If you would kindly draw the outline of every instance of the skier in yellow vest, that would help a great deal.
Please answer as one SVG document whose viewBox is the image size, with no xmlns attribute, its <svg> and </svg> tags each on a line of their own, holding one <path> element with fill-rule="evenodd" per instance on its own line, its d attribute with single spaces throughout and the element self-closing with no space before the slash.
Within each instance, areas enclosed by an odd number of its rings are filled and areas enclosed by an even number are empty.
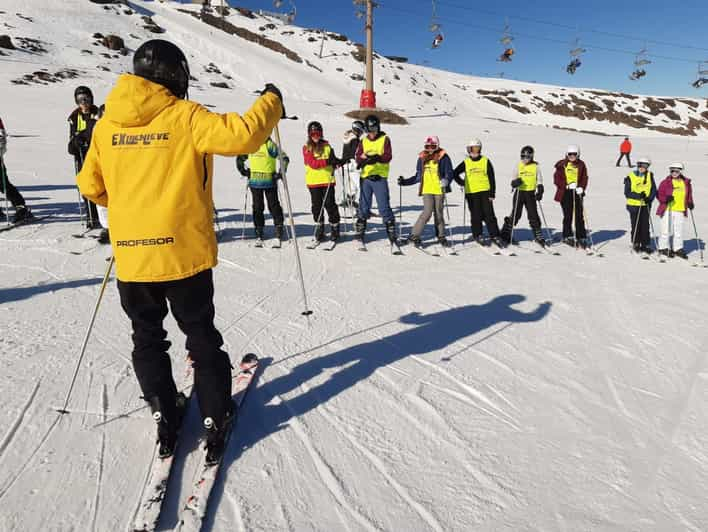
<svg viewBox="0 0 708 532">
<path fill-rule="evenodd" d="M 449 247 L 450 243 L 445 236 L 444 201 L 444 194 L 450 192 L 449 185 L 453 178 L 453 169 L 451 159 L 441 147 L 437 136 L 429 136 L 424 143 L 424 150 L 420 152 L 417 162 L 416 174 L 409 178 L 398 177 L 398 185 L 405 186 L 419 183 L 419 194 L 423 199 L 423 210 L 412 228 L 409 239 L 415 247 L 421 247 L 421 237 L 424 227 L 433 215 L 437 239 L 442 246 Z"/>
<path fill-rule="evenodd" d="M 521 149 L 521 160 L 514 170 L 511 186 L 514 190 L 512 212 L 510 216 L 506 217 L 500 235 L 503 241 L 508 244 L 512 242 L 512 229 L 520 219 L 524 208 L 526 209 L 528 218 L 534 237 L 534 241 L 540 245 L 545 246 L 545 242 L 542 236 L 540 219 L 537 208 L 536 202 L 542 200 L 544 189 L 542 174 L 539 165 L 534 159 L 534 147 L 526 146 Z"/>
<path fill-rule="evenodd" d="M 676 162 L 671 164 L 669 168 L 670 174 L 661 183 L 658 188 L 657 196 L 659 203 L 657 214 L 661 219 L 661 235 L 659 241 L 659 253 L 671 257 L 688 258 L 683 248 L 683 240 L 682 231 L 684 220 L 688 215 L 688 211 L 694 209 L 693 192 L 691 180 L 683 175 L 684 167 L 682 163 Z"/>
<path fill-rule="evenodd" d="M 558 161 L 554 167 L 554 183 L 556 187 L 555 201 L 561 204 L 563 216 L 563 230 L 562 234 L 563 242 L 572 247 L 579 247 L 586 249 L 589 245 L 585 224 L 584 207 L 584 200 L 586 193 L 589 179 L 587 166 L 584 161 L 580 159 L 580 148 L 576 145 L 571 145 L 567 148 L 565 158 Z M 575 224 L 575 235 L 573 231 L 573 224 Z"/>
<path fill-rule="evenodd" d="M 624 180 L 624 194 L 626 198 L 627 211 L 630 215 L 632 248 L 635 252 L 649 254 L 653 251 L 650 246 L 650 228 L 649 219 L 652 201 L 656 198 L 657 189 L 653 174 L 649 169 L 651 162 L 648 157 L 640 157 L 637 162 L 637 166 Z"/>
<path fill-rule="evenodd" d="M 195 389 L 206 430 L 207 464 L 219 462 L 233 414 L 230 356 L 222 349 L 224 339 L 215 327 L 213 268 L 217 265 L 217 243 L 213 225 L 213 154 L 232 156 L 258 150 L 284 113 L 280 91 L 269 83 L 251 108 L 242 116 L 235 113 L 217 114 L 186 98 L 190 74 L 186 56 L 175 44 L 162 40 L 151 40 L 138 47 L 133 57 L 134 74 L 121 74 L 107 99 L 105 116 L 94 126 L 93 139 L 77 181 L 83 196 L 108 209 L 121 305 L 132 323 L 134 349 L 132 355 L 134 370 L 143 395 L 158 420 L 159 456 L 172 455 L 186 400 L 175 386 L 168 351 L 170 344 L 162 324 L 169 308 L 186 337 L 186 349 L 193 363 Z"/>
<path fill-rule="evenodd" d="M 504 246 L 499 237 L 499 229 L 497 219 L 495 215 L 493 203 L 495 197 L 496 185 L 494 168 L 491 161 L 482 154 L 482 142 L 478 139 L 472 139 L 466 147 L 468 157 L 454 169 L 453 173 L 455 181 L 464 188 L 466 201 L 470 211 L 472 236 L 480 245 L 484 245 L 483 232 L 483 221 L 486 225 L 489 238 L 498 246 Z"/>
<path fill-rule="evenodd" d="M 278 197 L 277 179 L 281 178 L 283 169 L 277 173 L 277 163 L 279 156 L 278 146 L 269 137 L 257 151 L 249 155 L 238 155 L 236 162 L 238 171 L 248 179 L 248 186 L 252 195 L 252 213 L 256 236 L 259 241 L 263 241 L 265 221 L 264 213 L 266 201 L 275 227 L 275 236 L 276 240 L 282 240 L 284 235 L 283 230 L 284 219 L 283 210 Z M 287 155 L 283 153 L 286 169 L 289 162 Z"/>
<path fill-rule="evenodd" d="M 311 196 L 311 211 L 316 225 L 315 230 L 315 241 L 320 242 L 324 240 L 325 233 L 324 228 L 323 211 L 326 210 L 330 224 L 330 239 L 335 242 L 340 238 L 340 215 L 335 196 L 335 182 L 334 169 L 342 164 L 336 156 L 328 141 L 323 138 L 323 128 L 320 122 L 313 121 L 308 124 L 307 132 L 308 136 L 307 142 L 303 147 L 303 155 L 305 167 L 305 180 Z"/>
</svg>

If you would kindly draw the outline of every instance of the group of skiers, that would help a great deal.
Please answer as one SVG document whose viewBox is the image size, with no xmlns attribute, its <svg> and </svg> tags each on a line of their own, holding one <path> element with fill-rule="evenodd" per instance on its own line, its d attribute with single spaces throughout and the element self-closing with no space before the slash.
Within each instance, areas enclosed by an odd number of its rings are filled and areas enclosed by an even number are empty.
<svg viewBox="0 0 708 532">
<path fill-rule="evenodd" d="M 289 158 L 269 136 L 285 113 L 281 92 L 270 83 L 243 117 L 235 113 L 216 114 L 187 99 L 190 74 L 187 59 L 178 47 L 165 40 L 150 40 L 139 47 L 133 58 L 134 74 L 121 74 L 106 101 L 104 119 L 88 87 L 79 87 L 75 92 L 76 109 L 70 116 L 69 152 L 75 158 L 79 190 L 86 202 L 87 228 L 104 228 L 113 246 L 121 305 L 133 325 L 133 363 L 142 394 L 155 414 L 161 456 L 171 456 L 185 409 L 185 398 L 175 386 L 163 322 L 169 307 L 187 338 L 186 347 L 194 368 L 194 384 L 205 425 L 208 460 L 217 464 L 223 451 L 227 429 L 233 418 L 230 360 L 214 322 L 213 283 L 212 269 L 217 263 L 217 242 L 213 225 L 213 155 L 237 156 L 237 168 L 247 179 L 253 202 L 253 220 L 258 238 L 264 238 L 265 203 L 273 217 L 276 239 L 283 239 L 284 214 L 278 196 L 278 181 L 286 171 Z M 536 242 L 545 246 L 539 209 L 544 193 L 543 177 L 532 146 L 523 147 L 512 175 L 512 209 L 499 229 L 493 205 L 497 186 L 494 166 L 477 138 L 466 145 L 466 158 L 455 167 L 436 136 L 428 136 L 417 158 L 415 176 L 398 178 L 399 186 L 417 185 L 424 206 L 407 240 L 419 247 L 425 225 L 433 216 L 437 238 L 444 247 L 450 244 L 445 235 L 446 196 L 453 181 L 463 187 L 474 240 L 484 244 L 483 225 L 492 243 L 502 247 L 513 242 L 513 230 L 525 210 Z M 398 241 L 388 182 L 392 154 L 391 139 L 381 128 L 380 120 L 373 114 L 355 122 L 345 136 L 341 159 L 336 156 L 320 122 L 309 122 L 302 152 L 317 240 L 326 239 L 324 216 L 329 220 L 329 239 L 340 239 L 340 214 L 335 192 L 337 168 L 343 177 L 342 205 L 356 210 L 355 237 L 363 242 L 374 198 L 391 244 Z M 686 212 L 694 207 L 691 181 L 683 175 L 681 163 L 671 163 L 670 174 L 657 189 L 648 158 L 641 158 L 624 181 L 634 249 L 648 252 L 650 209 L 654 198 L 660 202 L 656 213 L 662 218 L 661 253 L 684 257 L 681 228 Z M 588 184 L 588 166 L 581 160 L 579 146 L 569 146 L 563 159 L 554 164 L 555 199 L 562 206 L 564 242 L 587 247 L 584 200 Z M 16 217 L 26 216 L 24 200 L 10 183 L 2 163 L 3 191 L 16 208 Z M 0 153 L 5 154 L 5 132 L 0 126 Z"/>
</svg>

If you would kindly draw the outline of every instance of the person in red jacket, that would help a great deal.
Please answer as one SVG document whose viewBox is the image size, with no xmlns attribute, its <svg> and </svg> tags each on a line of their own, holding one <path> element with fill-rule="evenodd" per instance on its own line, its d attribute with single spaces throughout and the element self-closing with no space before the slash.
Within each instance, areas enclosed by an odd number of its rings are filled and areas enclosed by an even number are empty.
<svg viewBox="0 0 708 532">
<path fill-rule="evenodd" d="M 632 144 L 628 137 L 625 137 L 623 141 L 620 146 L 620 155 L 615 166 L 619 167 L 622 159 L 626 157 L 628 165 L 628 167 L 632 167 L 630 156 L 632 149 Z"/>
<path fill-rule="evenodd" d="M 557 190 L 554 199 L 561 204 L 563 215 L 563 242 L 573 247 L 578 246 L 584 248 L 588 246 L 584 217 L 583 202 L 588 182 L 587 166 L 580 158 L 580 151 L 577 145 L 569 145 L 566 153 L 566 157 L 555 164 L 554 181 Z M 575 239 L 573 233 L 573 224 L 575 224 Z"/>
</svg>

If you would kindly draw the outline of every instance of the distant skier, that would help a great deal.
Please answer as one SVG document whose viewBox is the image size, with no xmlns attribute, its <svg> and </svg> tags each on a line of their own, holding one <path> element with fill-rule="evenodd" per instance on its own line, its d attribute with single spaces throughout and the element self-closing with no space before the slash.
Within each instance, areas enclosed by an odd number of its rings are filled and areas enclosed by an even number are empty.
<svg viewBox="0 0 708 532">
<path fill-rule="evenodd" d="M 5 213 L 0 206 L 0 222 L 5 221 L 6 216 L 12 224 L 19 224 L 32 218 L 31 210 L 26 205 L 25 200 L 21 194 L 14 185 L 10 182 L 5 163 L 4 158 L 7 151 L 7 140 L 8 136 L 1 118 L 0 120 L 0 190 L 5 196 L 8 201 L 13 205 L 15 212 L 11 219 L 9 212 Z"/>
<path fill-rule="evenodd" d="M 352 122 L 352 127 L 344 135 L 343 142 L 342 157 L 344 177 L 342 185 L 342 201 L 339 206 L 351 206 L 358 209 L 358 200 L 360 192 L 360 185 L 361 173 L 357 167 L 355 159 L 361 136 L 365 133 L 365 123 L 359 120 Z"/>
<path fill-rule="evenodd" d="M 556 188 L 555 201 L 561 204 L 563 215 L 563 242 L 573 247 L 577 246 L 584 249 L 588 247 L 587 235 L 584 218 L 584 198 L 586 193 L 588 181 L 588 173 L 586 163 L 581 160 L 579 147 L 575 145 L 569 145 L 566 151 L 566 157 L 555 164 L 554 181 Z M 573 232 L 573 225 L 575 225 L 575 236 Z"/>
<path fill-rule="evenodd" d="M 535 242 L 545 247 L 545 242 L 542 236 L 541 225 L 536 203 L 542 200 L 544 189 L 542 174 L 539 165 L 534 159 L 534 147 L 526 146 L 521 149 L 521 161 L 514 170 L 511 186 L 514 191 L 512 202 L 513 206 L 511 215 L 505 218 L 500 236 L 505 243 L 512 243 L 512 229 L 520 219 L 524 208 L 526 209 L 529 223 L 533 232 Z"/>
<path fill-rule="evenodd" d="M 68 117 L 69 127 L 69 136 L 68 151 L 74 158 L 76 173 L 81 171 L 85 158 L 90 146 L 94 127 L 99 118 L 99 109 L 94 103 L 94 98 L 91 90 L 85 86 L 78 86 L 74 93 L 75 102 L 77 106 Z M 87 229 L 98 229 L 102 228 L 95 204 L 84 198 L 85 210 L 87 214 Z"/>
<path fill-rule="evenodd" d="M 624 180 L 624 194 L 626 198 L 627 209 L 630 215 L 631 233 L 631 239 L 633 250 L 638 253 L 653 253 L 650 244 L 650 216 L 651 204 L 655 198 L 657 190 L 653 174 L 649 169 L 651 162 L 648 157 L 640 157 L 637 162 L 637 166 Z"/>
<path fill-rule="evenodd" d="M 139 46 L 133 57 L 134 74 L 121 74 L 107 99 L 105 118 L 97 123 L 85 163 L 77 179 L 81 191 L 89 200 L 108 207 L 121 304 L 132 323 L 134 349 L 132 355 L 134 370 L 143 395 L 153 411 L 162 413 L 157 432 L 162 457 L 172 455 L 184 408 L 184 397 L 175 386 L 163 322 L 169 308 L 187 338 L 186 347 L 194 366 L 194 385 L 203 419 L 212 418 L 206 435 L 207 463 L 216 463 L 223 452 L 225 435 L 234 411 L 231 399 L 231 366 L 228 354 L 222 350 L 223 338 L 214 325 L 214 290 L 212 269 L 217 263 L 217 242 L 213 227 L 212 154 L 232 156 L 257 151 L 283 114 L 281 92 L 270 83 L 243 118 L 236 113 L 216 114 L 186 99 L 190 75 L 187 60 L 180 48 L 165 40 L 150 40 Z"/>
<path fill-rule="evenodd" d="M 372 198 L 375 196 L 379 212 L 385 225 L 389 240 L 393 243 L 397 240 L 394 215 L 390 205 L 390 199 L 388 179 L 392 154 L 391 142 L 387 134 L 381 131 L 379 118 L 374 115 L 368 115 L 364 121 L 367 135 L 363 136 L 356 152 L 357 167 L 361 169 L 361 188 L 358 213 L 355 230 L 359 241 L 364 241 L 368 217 L 371 217 Z"/>
<path fill-rule="evenodd" d="M 282 172 L 286 170 L 289 162 L 287 155 L 283 153 L 286 168 L 277 172 L 277 163 L 279 156 L 278 146 L 269 138 L 261 145 L 259 149 L 249 155 L 239 155 L 236 160 L 237 168 L 240 173 L 248 179 L 248 186 L 252 195 L 252 213 L 256 236 L 261 241 L 264 237 L 265 220 L 264 213 L 266 201 L 275 227 L 275 236 L 276 240 L 282 240 L 284 235 L 283 229 L 284 221 L 283 210 L 278 197 L 277 179 L 281 178 Z"/>
<path fill-rule="evenodd" d="M 326 210 L 330 225 L 330 238 L 333 242 L 340 238 L 340 215 L 335 196 L 336 179 L 334 173 L 336 167 L 341 165 L 341 161 L 336 156 L 328 141 L 323 138 L 323 128 L 321 123 L 314 121 L 308 124 L 307 131 L 308 138 L 302 149 L 305 167 L 305 180 L 311 196 L 311 210 L 315 223 L 315 240 L 320 241 L 325 240 L 324 217 L 324 211 Z"/>
<path fill-rule="evenodd" d="M 632 149 L 632 144 L 629 137 L 625 137 L 623 141 L 620 146 L 620 154 L 615 166 L 619 167 L 621 162 L 623 158 L 626 158 L 628 167 L 632 167 L 631 159 L 630 157 Z"/>
<path fill-rule="evenodd" d="M 421 244 L 421 236 L 431 216 L 434 216 L 434 221 L 437 239 L 442 246 L 449 247 L 450 243 L 445 236 L 444 194 L 450 192 L 450 184 L 453 178 L 453 171 L 452 162 L 449 156 L 441 147 L 437 136 L 428 136 L 424 144 L 424 150 L 419 153 L 416 165 L 416 174 L 409 178 L 399 177 L 398 183 L 401 187 L 419 183 L 419 194 L 423 199 L 423 210 L 412 228 L 409 240 L 418 248 Z"/>
<path fill-rule="evenodd" d="M 466 200 L 470 213 L 472 236 L 479 244 L 483 244 L 483 221 L 486 225 L 489 238 L 499 246 L 504 246 L 499 236 L 499 228 L 493 205 L 496 189 L 495 174 L 493 164 L 487 157 L 482 155 L 482 142 L 478 139 L 472 139 L 466 147 L 468 157 L 453 170 L 454 180 L 460 185 L 464 187 Z"/>
<path fill-rule="evenodd" d="M 663 180 L 659 186 L 657 195 L 659 203 L 657 214 L 661 219 L 661 234 L 659 244 L 659 253 L 671 257 L 675 256 L 684 259 L 688 258 L 683 248 L 683 236 L 682 231 L 684 219 L 688 216 L 688 210 L 694 210 L 692 185 L 691 180 L 683 175 L 684 167 L 682 163 L 674 162 L 669 166 L 670 174 Z"/>
</svg>

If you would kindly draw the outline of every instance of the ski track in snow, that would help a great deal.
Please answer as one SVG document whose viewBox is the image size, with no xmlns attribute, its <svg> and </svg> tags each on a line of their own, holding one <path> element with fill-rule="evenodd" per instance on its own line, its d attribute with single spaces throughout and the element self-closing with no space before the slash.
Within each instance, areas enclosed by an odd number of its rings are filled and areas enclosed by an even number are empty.
<svg viewBox="0 0 708 532">
<path fill-rule="evenodd" d="M 101 441 L 98 462 L 98 472 L 96 481 L 95 496 L 93 506 L 91 524 L 91 530 L 95 532 L 100 529 L 97 526 L 97 520 L 101 502 L 101 494 L 103 486 L 104 463 L 106 448 L 106 430 L 104 425 L 101 431 Z M 103 413 L 102 420 L 105 421 L 106 413 L 108 406 L 107 388 L 104 382 L 101 392 L 101 400 Z"/>
<path fill-rule="evenodd" d="M 41 383 L 41 379 L 37 379 L 34 387 L 27 400 L 18 413 L 5 436 L 0 444 L 0 462 L 6 450 L 17 433 L 24 420 L 25 416 L 32 405 L 35 399 Z"/>
</svg>

